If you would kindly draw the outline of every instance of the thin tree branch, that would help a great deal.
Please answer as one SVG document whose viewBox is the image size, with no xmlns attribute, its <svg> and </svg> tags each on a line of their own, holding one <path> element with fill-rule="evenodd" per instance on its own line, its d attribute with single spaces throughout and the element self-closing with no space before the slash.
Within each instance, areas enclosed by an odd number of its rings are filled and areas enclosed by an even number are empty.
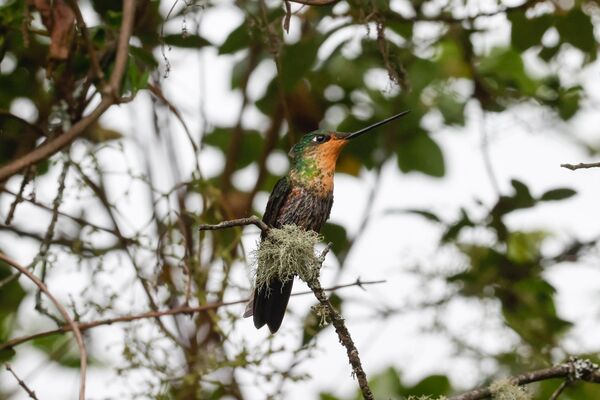
<svg viewBox="0 0 600 400">
<path fill-rule="evenodd" d="M 16 373 L 14 371 L 9 363 L 5 363 L 6 370 L 10 372 L 17 381 L 17 382 L 27 393 L 31 399 L 38 400 L 34 391 L 29 388 L 24 381 L 20 379 Z"/>
<path fill-rule="evenodd" d="M 67 3 L 71 8 L 74 12 L 78 28 L 84 40 L 90 60 L 92 71 L 95 77 L 101 79 L 105 78 L 103 72 L 100 67 L 96 53 L 92 42 L 90 38 L 88 29 L 84 20 L 80 9 L 77 4 L 76 0 L 67 0 Z"/>
<path fill-rule="evenodd" d="M 250 216 L 252 217 L 231 220 L 222 222 L 216 225 L 204 224 L 199 225 L 199 231 L 208 230 L 218 230 L 237 226 L 254 225 L 261 229 L 261 231 L 265 233 L 269 231 L 269 226 L 257 217 L 255 216 Z"/>
<path fill-rule="evenodd" d="M 52 294 L 48 289 L 45 284 L 26 268 L 22 266 L 2 253 L 0 253 L 0 260 L 6 263 L 16 269 L 22 274 L 26 276 L 52 301 L 63 317 L 67 321 L 68 325 L 73 332 L 80 352 L 80 372 L 81 374 L 79 390 L 79 400 L 85 400 L 85 389 L 87 365 L 87 354 L 85 344 L 78 325 L 70 316 L 66 309 L 62 305 Z"/>
<path fill-rule="evenodd" d="M 580 380 L 592 383 L 600 383 L 600 372 L 597 365 L 588 360 L 572 358 L 568 361 L 550 368 L 525 373 L 509 378 L 510 382 L 519 386 L 535 382 L 559 378 L 564 378 L 570 381 Z M 476 389 L 450 398 L 449 400 L 473 400 L 486 399 L 491 397 L 492 393 L 489 386 L 482 388 Z"/>
<path fill-rule="evenodd" d="M 78 137 L 82 135 L 90 125 L 94 122 L 112 105 L 120 102 L 119 95 L 121 84 L 128 58 L 129 40 L 133 27 L 135 12 L 135 0 L 125 0 L 123 3 L 123 21 L 121 26 L 115 64 L 109 83 L 103 90 L 104 95 L 98 106 L 88 115 L 84 118 L 78 121 L 65 133 L 51 140 L 48 140 L 41 145 L 30 152 L 0 168 L 0 182 L 4 181 L 25 168 L 51 156 L 65 147 Z"/>
<path fill-rule="evenodd" d="M 144 319 L 156 319 L 165 316 L 198 313 L 217 309 L 221 307 L 245 303 L 249 301 L 249 297 L 229 302 L 220 301 L 198 306 L 188 306 L 186 305 L 166 310 L 160 311 L 153 310 L 138 314 L 116 317 L 86 323 L 78 322 L 79 330 L 83 332 L 96 327 Z M 45 331 L 12 339 L 4 343 L 0 343 L 0 351 L 8 348 L 12 348 L 35 339 L 71 331 L 72 327 L 68 324 L 56 329 Z M 361 288 L 366 285 L 380 284 L 386 282 L 385 280 L 362 281 L 358 279 L 354 282 L 335 286 L 324 289 L 326 291 L 332 291 L 357 286 Z M 313 291 L 304 291 L 291 294 L 294 296 L 299 296 L 313 293 Z"/>
<path fill-rule="evenodd" d="M 338 336 L 340 342 L 346 349 L 349 362 L 352 366 L 354 377 L 356 375 L 364 400 L 374 400 L 373 394 L 368 384 L 368 380 L 362 366 L 358 351 L 344 322 L 344 318 L 337 312 L 329 300 L 320 284 L 318 276 L 317 278 L 306 283 L 313 292 L 320 304 L 325 308 Z M 322 265 L 326 255 L 331 247 L 330 243 L 322 253 L 319 260 Z"/>
<path fill-rule="evenodd" d="M 560 395 L 569 384 L 571 383 L 570 380 L 566 379 L 560 384 L 558 388 L 554 391 L 549 399 L 550 400 L 557 400 Z"/>
<path fill-rule="evenodd" d="M 596 168 L 600 167 L 600 162 L 596 162 L 594 163 L 589 163 L 569 164 L 561 164 L 560 166 L 571 170 L 584 169 L 592 168 Z"/>
</svg>

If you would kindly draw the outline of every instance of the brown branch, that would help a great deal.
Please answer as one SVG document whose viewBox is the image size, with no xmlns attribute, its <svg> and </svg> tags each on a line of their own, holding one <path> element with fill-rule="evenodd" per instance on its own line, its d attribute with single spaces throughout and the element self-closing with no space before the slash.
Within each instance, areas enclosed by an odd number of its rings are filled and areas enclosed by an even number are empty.
<svg viewBox="0 0 600 400">
<path fill-rule="evenodd" d="M 264 222 L 255 216 L 250 216 L 252 217 L 231 220 L 222 222 L 218 224 L 214 225 L 206 224 L 202 224 L 198 227 L 200 231 L 207 230 L 218 230 L 232 227 L 250 225 L 254 225 L 261 229 L 261 231 L 265 233 L 269 231 L 269 226 Z"/>
<path fill-rule="evenodd" d="M 80 352 L 80 372 L 81 374 L 79 392 L 79 400 L 85 400 L 85 391 L 87 362 L 87 353 L 81 332 L 78 325 L 70 316 L 66 309 L 62 305 L 52 294 L 48 289 L 45 284 L 26 268 L 22 266 L 2 253 L 0 253 L 0 260 L 13 267 L 26 276 L 52 301 L 63 317 L 67 321 L 68 325 L 73 332 Z"/>
<path fill-rule="evenodd" d="M 121 83 L 127 63 L 128 55 L 129 41 L 133 27 L 135 12 L 135 0 L 125 0 L 123 4 L 123 21 L 121 26 L 115 64 L 109 83 L 103 90 L 103 98 L 97 107 L 88 115 L 84 118 L 78 121 L 65 133 L 51 140 L 47 140 L 41 145 L 30 152 L 0 168 L 0 182 L 4 181 L 25 168 L 51 156 L 65 147 L 78 137 L 85 133 L 86 129 L 94 122 L 112 105 L 120 102 L 119 95 Z"/>
<path fill-rule="evenodd" d="M 589 163 L 569 164 L 561 164 L 560 166 L 571 170 L 584 169 L 592 168 L 596 168 L 600 167 L 600 162 L 596 162 L 594 163 Z"/>
<path fill-rule="evenodd" d="M 352 366 L 354 377 L 356 375 L 364 400 L 374 400 L 373 394 L 368 384 L 368 380 L 362 366 L 358 351 L 344 322 L 344 318 L 337 312 L 329 300 L 320 284 L 318 277 L 306 283 L 313 292 L 320 304 L 325 308 L 338 336 L 340 342 L 346 349 L 349 362 Z M 322 253 L 319 260 L 322 265 L 326 255 L 331 247 L 330 243 Z"/>
<path fill-rule="evenodd" d="M 570 382 L 578 380 L 594 383 L 600 383 L 600 372 L 597 365 L 589 361 L 575 358 L 572 358 L 568 361 L 550 368 L 525 373 L 509 378 L 509 380 L 512 384 L 520 386 L 534 382 L 542 381 L 551 379 L 562 378 L 566 379 Z M 449 398 L 449 400 L 476 400 L 489 398 L 493 395 L 489 386 L 477 389 Z"/>
<path fill-rule="evenodd" d="M 90 37 L 88 29 L 84 20 L 80 9 L 77 4 L 76 0 L 67 0 L 67 3 L 74 12 L 78 28 L 84 40 L 90 60 L 92 71 L 95 77 L 102 79 L 104 78 L 104 74 L 100 67 L 97 56 Z"/>
<path fill-rule="evenodd" d="M 86 323 L 78 322 L 79 331 L 84 331 L 101 326 L 144 319 L 156 319 L 165 316 L 198 313 L 217 309 L 221 307 L 239 304 L 248 302 L 250 298 L 246 298 L 228 302 L 219 301 L 199 306 L 183 306 L 161 311 L 154 310 L 138 314 L 116 317 Z M 56 329 L 45 331 L 12 339 L 4 343 L 0 343 L 0 351 L 17 346 L 35 339 L 71 331 L 72 327 L 68 324 Z M 356 281 L 348 284 L 337 285 L 322 290 L 330 291 L 357 286 L 361 288 L 366 285 L 378 284 L 386 282 L 385 280 L 363 281 L 357 279 Z M 291 294 L 294 296 L 299 296 L 314 293 L 311 291 L 304 291 Z"/>
<path fill-rule="evenodd" d="M 17 382 L 27 393 L 31 399 L 38 400 L 34 391 L 29 388 L 24 381 L 20 379 L 16 373 L 13 370 L 10 364 L 6 362 L 5 366 L 8 372 L 10 372 L 17 381 Z"/>
</svg>

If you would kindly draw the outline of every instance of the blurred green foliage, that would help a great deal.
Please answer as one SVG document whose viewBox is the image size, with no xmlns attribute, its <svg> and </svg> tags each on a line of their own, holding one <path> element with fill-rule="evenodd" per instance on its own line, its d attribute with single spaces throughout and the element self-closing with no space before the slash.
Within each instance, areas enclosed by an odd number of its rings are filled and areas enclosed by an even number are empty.
<svg viewBox="0 0 600 400">
<path fill-rule="evenodd" d="M 202 215 L 189 214 L 190 224 L 214 222 L 252 212 L 254 195 L 261 191 L 270 191 L 276 178 L 266 167 L 265 159 L 276 150 L 286 151 L 301 134 L 329 123 L 325 116 L 342 112 L 338 130 L 352 131 L 406 109 L 412 112 L 399 124 L 385 125 L 378 135 L 367 135 L 359 145 L 350 145 L 339 161 L 339 172 L 357 176 L 361 168 L 378 169 L 391 159 L 403 173 L 419 173 L 442 179 L 447 172 L 444 151 L 426 118 L 438 114 L 444 126 L 462 127 L 467 123 L 466 105 L 471 102 L 485 112 L 499 113 L 524 102 L 548 109 L 559 119 L 568 120 L 576 115 L 587 95 L 579 83 L 561 78 L 552 66 L 568 52 L 580 54 L 582 68 L 597 59 L 593 17 L 598 5 L 593 1 L 554 2 L 548 7 L 538 7 L 542 2 L 529 0 L 519 5 L 498 1 L 496 14 L 465 17 L 461 4 L 448 4 L 435 13 L 425 11 L 429 2 L 347 0 L 334 6 L 304 7 L 290 20 L 298 34 L 288 35 L 283 31 L 284 9 L 280 2 L 234 2 L 243 20 L 220 44 L 192 32 L 171 30 L 163 34 L 164 15 L 160 13 L 158 1 L 138 1 L 133 37 L 122 94 L 132 96 L 146 90 L 159 68 L 167 69 L 169 46 L 198 51 L 207 48 L 233 61 L 231 90 L 243 93 L 244 104 L 268 117 L 271 125 L 265 132 L 242 128 L 242 124 L 218 124 L 203 134 L 203 144 L 223 154 L 226 162 L 222 173 L 204 180 L 194 176 L 187 189 L 203 195 L 206 202 Z M 429 210 L 394 210 L 418 214 L 443 228 L 439 246 L 452 246 L 467 260 L 465 270 L 447 277 L 448 284 L 458 288 L 458 296 L 499 301 L 506 326 L 516 333 L 527 350 L 524 357 L 497 355 L 499 369 L 516 372 L 553 361 L 552 354 L 572 324 L 557 315 L 555 290 L 542 274 L 547 267 L 564 259 L 577 260 L 589 247 L 588 243 L 574 242 L 560 254 L 549 254 L 542 250 L 552 231 L 511 231 L 505 220 L 510 213 L 530 209 L 549 201 L 564 201 L 576 193 L 569 188 L 557 188 L 535 196 L 523 182 L 512 180 L 512 194 L 501 194 L 480 218 L 469 209 L 462 209 L 455 220 L 447 221 Z M 83 37 L 78 33 L 70 44 L 71 56 L 65 62 L 48 59 L 49 37 L 45 26 L 33 26 L 27 16 L 37 12 L 26 0 L 8 0 L 0 8 L 0 166 L 16 160 L 52 135 L 59 135 L 83 117 L 87 105 L 100 88 L 100 79 L 94 75 Z M 89 12 L 97 15 L 98 25 L 87 27 L 104 76 L 108 76 L 114 65 L 115 47 L 122 16 L 120 0 L 88 2 Z M 443 395 L 452 392 L 447 376 L 432 375 L 412 386 L 402 383 L 398 371 L 391 368 L 370 379 L 377 398 L 404 398 L 411 395 Z M 12 336 L 13 320 L 26 293 L 15 280 L 0 287 L 0 342 Z M 238 254 L 240 232 L 233 230 L 214 234 L 211 260 L 223 259 L 225 277 Z M 328 224 L 322 233 L 339 259 L 343 260 L 353 242 L 342 225 Z M 260 177 L 254 190 L 244 191 L 231 184 L 231 174 L 256 164 Z M 278 71 L 263 84 L 267 89 L 256 98 L 247 96 L 248 81 L 261 78 L 256 69 L 265 61 Z M 127 136 L 96 124 L 81 139 L 98 146 Z M 491 18 L 502 18 L 510 28 L 510 37 L 496 42 L 490 47 L 480 45 L 481 36 L 492 32 Z M 579 385 L 565 391 L 564 399 L 592 399 L 600 396 L 597 386 Z M 221 5 L 208 1 L 198 7 L 192 2 L 168 18 L 176 21 Z M 306 315 L 302 346 L 314 340 L 323 329 L 313 314 Z M 52 359 L 61 344 L 60 337 L 35 341 L 34 345 Z M 492 235 L 493 243 L 482 244 L 466 239 L 465 232 L 481 229 Z M 11 110 L 24 100 L 32 106 L 28 121 L 14 115 Z M 196 287 L 205 289 L 210 276 L 207 269 L 194 276 Z M 391 78 L 383 91 L 368 78 L 374 74 Z M 548 398 L 554 387 L 550 382 L 539 385 L 540 398 Z M 75 367 L 77 359 L 61 353 L 58 362 Z M 528 56 L 545 66 L 543 74 L 530 68 Z M 212 399 L 232 393 L 222 386 L 214 390 Z M 13 350 L 0 351 L 0 362 L 13 358 Z M 48 172 L 48 159 L 37 170 L 38 176 Z M 343 309 L 343 297 L 333 296 L 336 308 Z M 11 272 L 0 264 L 0 282 Z M 177 398 L 177 388 L 169 387 L 167 398 Z M 397 12 L 399 3 L 411 12 Z M 201 300 L 206 302 L 206 292 L 199 291 Z M 335 399 L 333 395 L 323 394 L 322 399 Z"/>
</svg>

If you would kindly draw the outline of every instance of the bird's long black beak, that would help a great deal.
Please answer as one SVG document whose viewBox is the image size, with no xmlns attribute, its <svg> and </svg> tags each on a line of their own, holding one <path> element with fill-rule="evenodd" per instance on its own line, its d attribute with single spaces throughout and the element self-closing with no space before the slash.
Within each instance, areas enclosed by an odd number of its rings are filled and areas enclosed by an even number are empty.
<svg viewBox="0 0 600 400">
<path fill-rule="evenodd" d="M 351 133 L 344 137 L 345 140 L 350 140 L 356 138 L 373 129 L 380 126 L 388 123 L 409 113 L 409 110 L 407 110 L 378 122 L 367 127 L 361 129 L 355 132 Z"/>
</svg>

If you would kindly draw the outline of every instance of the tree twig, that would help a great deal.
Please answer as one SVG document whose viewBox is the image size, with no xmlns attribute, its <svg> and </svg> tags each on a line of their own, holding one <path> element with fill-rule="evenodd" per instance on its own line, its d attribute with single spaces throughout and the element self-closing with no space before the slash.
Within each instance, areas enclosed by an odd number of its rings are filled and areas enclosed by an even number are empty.
<svg viewBox="0 0 600 400">
<path fill-rule="evenodd" d="M 105 77 L 100 67 L 96 53 L 91 40 L 87 26 L 84 20 L 80 9 L 77 4 L 76 0 L 67 0 L 67 3 L 71 8 L 74 12 L 78 28 L 84 40 L 90 60 L 92 71 L 95 77 L 102 79 Z"/>
<path fill-rule="evenodd" d="M 232 227 L 250 225 L 254 225 L 261 229 L 262 232 L 268 232 L 269 228 L 267 224 L 262 221 L 262 220 L 255 216 L 250 216 L 252 217 L 231 220 L 222 222 L 218 224 L 214 225 L 206 224 L 202 224 L 199 226 L 199 230 L 218 230 Z"/>
<path fill-rule="evenodd" d="M 85 400 L 85 389 L 87 365 L 87 354 L 85 344 L 78 325 L 70 316 L 66 309 L 62 305 L 52 294 L 48 289 L 45 284 L 26 268 L 22 266 L 2 253 L 0 253 L 0 260 L 16 269 L 22 274 L 26 276 L 52 301 L 63 317 L 67 321 L 68 325 L 73 332 L 80 352 L 80 372 L 81 374 L 79 390 L 79 400 Z"/>
<path fill-rule="evenodd" d="M 570 383 L 570 380 L 566 379 L 560 384 L 558 388 L 554 391 L 549 399 L 550 400 L 557 400 L 560 395 L 564 390 Z"/>
<path fill-rule="evenodd" d="M 346 349 L 349 362 L 352 367 L 354 376 L 356 376 L 364 399 L 369 400 L 374 399 L 373 394 L 368 384 L 368 380 L 362 366 L 358 351 L 345 324 L 344 319 L 335 309 L 329 300 L 320 284 L 318 277 L 316 279 L 306 282 L 321 305 L 325 308 L 338 336 L 340 342 Z M 322 253 L 319 260 L 322 265 L 326 255 L 331 247 L 330 243 Z"/>
<path fill-rule="evenodd" d="M 596 162 L 594 163 L 586 163 L 572 164 L 564 163 L 566 164 L 561 164 L 560 166 L 567 169 L 574 170 L 581 169 L 596 168 L 600 167 L 600 162 Z"/>
<path fill-rule="evenodd" d="M 129 322 L 144 319 L 154 319 L 166 316 L 197 313 L 213 310 L 221 307 L 245 303 L 249 301 L 249 297 L 237 300 L 226 302 L 215 302 L 197 306 L 183 306 L 161 311 L 154 310 L 138 314 L 116 317 L 86 323 L 78 322 L 79 331 L 84 331 L 101 326 L 110 325 L 117 323 Z M 45 331 L 12 339 L 4 343 L 0 343 L 0 351 L 8 348 L 12 348 L 32 340 L 39 338 L 72 331 L 71 325 L 65 325 L 57 329 Z M 357 286 L 362 288 L 362 286 L 384 283 L 385 280 L 362 281 L 358 279 L 354 282 L 330 287 L 322 290 L 330 291 Z M 294 293 L 291 296 L 298 296 L 312 294 L 313 290 Z"/>
<path fill-rule="evenodd" d="M 568 361 L 549 368 L 525 373 L 509 378 L 510 382 L 519 386 L 535 382 L 552 379 L 560 378 L 564 378 L 570 381 L 574 381 L 579 380 L 594 383 L 600 383 L 600 372 L 597 365 L 588 360 L 572 358 Z M 449 400 L 476 400 L 489 398 L 493 395 L 489 386 L 477 389 L 449 398 Z"/>
<path fill-rule="evenodd" d="M 20 379 L 16 373 L 14 371 L 9 363 L 5 363 L 6 370 L 10 372 L 17 381 L 17 382 L 27 393 L 31 399 L 38 400 L 34 391 L 29 388 L 24 381 Z"/>
</svg>

